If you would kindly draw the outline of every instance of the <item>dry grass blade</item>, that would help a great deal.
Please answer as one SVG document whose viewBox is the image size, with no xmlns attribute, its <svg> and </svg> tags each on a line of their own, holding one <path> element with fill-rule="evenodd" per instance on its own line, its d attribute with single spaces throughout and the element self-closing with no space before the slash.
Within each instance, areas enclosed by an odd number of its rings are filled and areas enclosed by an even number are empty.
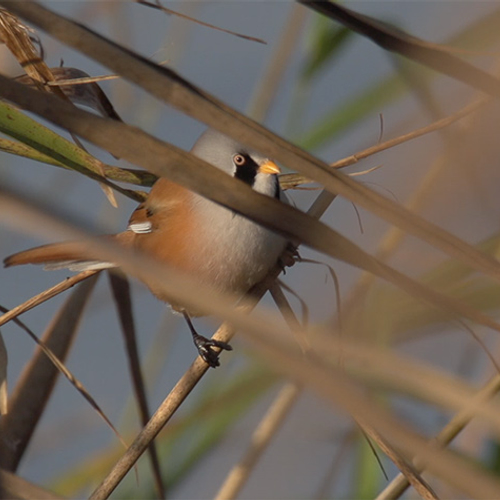
<svg viewBox="0 0 500 500">
<path fill-rule="evenodd" d="M 31 1 L 12 3 L 2 0 L 0 4 L 8 6 L 15 12 L 59 39 L 94 58 L 117 73 L 139 85 L 151 94 L 232 137 L 237 137 L 242 142 L 297 170 L 325 186 L 330 191 L 341 195 L 397 226 L 461 260 L 472 268 L 492 276 L 500 281 L 500 266 L 496 260 L 478 251 L 462 240 L 408 211 L 399 205 L 336 171 L 332 172 L 327 165 L 267 130 L 185 80 L 171 70 L 156 65 L 120 47 L 76 23 L 70 21 Z M 12 92 L 6 93 L 7 82 L 1 80 L 2 94 L 9 99 L 15 99 Z M 61 124 L 58 119 L 52 116 L 51 121 Z M 67 126 L 69 119 L 61 126 Z"/>
<path fill-rule="evenodd" d="M 438 293 L 416 282 L 376 259 L 324 224 L 296 209 L 269 197 L 257 193 L 248 186 L 228 176 L 218 169 L 184 151 L 160 141 L 133 127 L 111 120 L 107 120 L 71 106 L 50 95 L 41 94 L 0 76 L 0 87 L 3 95 L 58 124 L 78 133 L 96 144 L 160 175 L 166 173 L 169 178 L 219 203 L 247 216 L 264 225 L 280 232 L 291 240 L 300 241 L 319 251 L 367 271 L 394 284 L 411 295 L 446 311 L 452 315 L 461 316 L 500 332 L 500 326 L 490 318 L 465 304 Z M 472 267 L 479 268 L 498 277 L 500 266 L 497 261 L 459 240 L 461 247 L 467 250 L 466 262 L 471 263 L 472 256 L 479 256 Z M 463 259 L 464 254 L 459 252 Z"/>
<path fill-rule="evenodd" d="M 26 480 L 7 471 L 0 470 L 0 498 L 7 499 L 26 499 L 49 500 L 64 500 L 63 497 L 56 495 L 56 494 Z"/>
<path fill-rule="evenodd" d="M 130 292 L 130 287 L 126 277 L 112 272 L 108 273 L 115 303 L 117 308 L 126 348 L 127 356 L 135 394 L 138 405 L 142 426 L 146 425 L 150 417 L 149 405 L 147 401 L 146 390 L 142 373 L 137 344 Z M 166 498 L 165 491 L 165 487 L 163 483 L 156 445 L 153 440 L 148 449 L 157 494 L 159 498 Z"/>
<path fill-rule="evenodd" d="M 32 359 L 25 367 L 13 392 L 10 402 L 10 412 L 0 420 L 0 434 L 3 438 L 0 442 L 0 463 L 2 468 L 11 471 L 15 471 L 23 455 L 51 394 L 60 371 L 56 367 L 47 357 L 47 352 L 61 364 L 67 356 L 69 350 L 78 328 L 84 309 L 96 282 L 96 278 L 89 280 L 76 289 L 63 305 L 45 332 L 37 349 Z"/>
<path fill-rule="evenodd" d="M 85 271 L 69 278 L 62 282 L 44 291 L 21 304 L 11 309 L 7 312 L 0 316 L 0 326 L 12 320 L 25 312 L 54 297 L 72 287 L 76 284 L 91 277 L 100 271 Z"/>
<path fill-rule="evenodd" d="M 386 50 L 395 52 L 458 80 L 495 97 L 500 97 L 500 80 L 488 73 L 452 55 L 449 49 L 417 38 L 372 18 L 355 12 L 329 0 L 296 0 L 301 3 L 341 23 L 345 26 L 369 38 Z"/>
<path fill-rule="evenodd" d="M 259 38 L 254 37 L 245 35 L 210 24 L 196 19 L 192 17 L 178 12 L 163 6 L 158 0 L 154 3 L 146 0 L 135 0 L 138 4 L 144 5 L 148 7 L 160 10 L 165 13 L 170 15 L 174 15 L 187 20 L 203 26 L 235 36 L 246 40 L 256 42 L 263 44 L 267 44 L 267 42 Z"/>
</svg>

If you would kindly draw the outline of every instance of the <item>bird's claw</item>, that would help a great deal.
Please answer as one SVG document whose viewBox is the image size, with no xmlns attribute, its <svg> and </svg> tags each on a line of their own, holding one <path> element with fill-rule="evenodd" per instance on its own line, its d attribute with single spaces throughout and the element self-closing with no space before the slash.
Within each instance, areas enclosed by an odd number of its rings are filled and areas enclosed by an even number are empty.
<svg viewBox="0 0 500 500">
<path fill-rule="evenodd" d="M 286 267 L 292 267 L 298 260 L 299 262 L 301 258 L 298 252 L 297 247 L 290 243 L 288 243 L 286 248 L 282 255 L 280 256 L 279 260 L 279 264 L 286 275 Z"/>
<path fill-rule="evenodd" d="M 214 350 L 214 347 L 218 348 L 222 350 L 226 350 L 231 351 L 232 347 L 228 343 L 216 340 L 211 339 L 207 339 L 206 337 L 197 334 L 193 336 L 194 343 L 198 350 L 199 354 L 202 358 L 210 367 L 214 368 L 220 365 L 219 359 L 219 355 L 220 351 Z"/>
</svg>

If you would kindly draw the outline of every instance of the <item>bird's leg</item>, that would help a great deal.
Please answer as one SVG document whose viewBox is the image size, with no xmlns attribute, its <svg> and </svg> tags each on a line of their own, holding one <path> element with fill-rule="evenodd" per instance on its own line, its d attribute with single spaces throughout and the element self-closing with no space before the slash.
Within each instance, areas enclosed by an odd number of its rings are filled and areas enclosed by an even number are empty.
<svg viewBox="0 0 500 500">
<path fill-rule="evenodd" d="M 195 329 L 188 313 L 184 311 L 181 311 L 184 317 L 192 334 L 194 343 L 197 349 L 199 354 L 202 358 L 210 367 L 214 368 L 220 365 L 218 357 L 220 353 L 213 349 L 215 347 L 229 351 L 233 348 L 227 343 L 207 338 L 198 334 Z"/>
</svg>

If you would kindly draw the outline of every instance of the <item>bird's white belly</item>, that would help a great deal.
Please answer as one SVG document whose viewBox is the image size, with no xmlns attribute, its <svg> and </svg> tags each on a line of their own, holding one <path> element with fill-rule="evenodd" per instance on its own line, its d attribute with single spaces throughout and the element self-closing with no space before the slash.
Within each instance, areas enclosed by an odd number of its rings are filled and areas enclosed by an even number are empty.
<svg viewBox="0 0 500 500">
<path fill-rule="evenodd" d="M 205 242 L 202 250 L 206 257 L 200 272 L 200 278 L 208 284 L 223 292 L 241 295 L 257 282 L 264 278 L 268 271 L 276 262 L 279 256 L 285 247 L 286 241 L 280 236 L 222 207 L 216 207 L 220 210 L 226 212 L 223 216 L 215 217 L 205 221 L 206 223 L 202 230 L 204 236 L 199 240 Z"/>
</svg>

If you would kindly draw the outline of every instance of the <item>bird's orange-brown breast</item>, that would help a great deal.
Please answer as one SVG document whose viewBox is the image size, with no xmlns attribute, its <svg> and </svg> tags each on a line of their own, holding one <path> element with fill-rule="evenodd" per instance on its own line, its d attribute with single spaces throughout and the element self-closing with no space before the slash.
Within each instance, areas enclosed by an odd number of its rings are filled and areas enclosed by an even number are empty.
<svg viewBox="0 0 500 500">
<path fill-rule="evenodd" d="M 130 218 L 129 225 L 152 224 L 149 232 L 134 234 L 134 246 L 155 258 L 183 272 L 195 275 L 201 264 L 200 260 L 203 256 L 203 252 L 199 252 L 192 246 L 199 244 L 198 238 L 192 237 L 198 233 L 190 201 L 193 194 L 181 186 L 165 179 L 159 179 L 155 184 L 146 201 L 137 208 Z M 148 284 L 154 294 L 164 301 L 170 301 L 160 291 L 155 289 L 154 285 Z"/>
</svg>

